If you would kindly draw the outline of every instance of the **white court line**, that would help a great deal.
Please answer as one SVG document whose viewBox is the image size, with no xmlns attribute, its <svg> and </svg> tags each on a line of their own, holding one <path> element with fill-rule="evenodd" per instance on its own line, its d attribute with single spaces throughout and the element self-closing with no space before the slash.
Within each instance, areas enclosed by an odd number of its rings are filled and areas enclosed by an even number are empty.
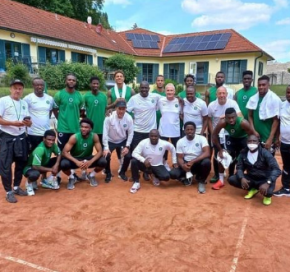
<svg viewBox="0 0 290 272">
<path fill-rule="evenodd" d="M 0 258 L 4 259 L 17 263 L 30 267 L 34 268 L 40 271 L 51 272 L 57 272 L 59 271 L 52 270 L 35 264 L 28 262 L 25 261 L 11 256 L 7 256 L 1 253 L 0 254 Z"/>
<path fill-rule="evenodd" d="M 234 258 L 233 258 L 231 267 L 230 272 L 235 272 L 237 268 L 239 257 L 242 245 L 244 238 L 246 228 L 248 223 L 249 213 L 249 205 L 246 210 L 244 219 L 242 225 L 238 240 L 236 246 L 236 248 L 234 254 Z"/>
</svg>

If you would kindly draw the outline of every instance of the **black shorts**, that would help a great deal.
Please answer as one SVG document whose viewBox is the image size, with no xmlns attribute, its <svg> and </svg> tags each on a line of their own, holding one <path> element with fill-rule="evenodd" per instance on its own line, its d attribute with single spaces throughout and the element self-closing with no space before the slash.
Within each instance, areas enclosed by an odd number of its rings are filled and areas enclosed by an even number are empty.
<svg viewBox="0 0 290 272">
<path fill-rule="evenodd" d="M 67 170 L 74 169 L 78 169 L 79 167 L 73 162 L 68 159 L 64 158 L 61 161 L 60 165 L 60 169 L 65 171 Z M 96 167 L 105 168 L 107 164 L 107 160 L 103 157 L 101 157 L 93 163 L 89 168 L 94 168 Z M 94 157 L 92 156 L 88 156 L 90 157 L 75 158 L 79 161 L 89 160 Z"/>
<path fill-rule="evenodd" d="M 57 140 L 58 146 L 60 149 L 62 151 L 64 147 L 69 140 L 69 138 L 75 133 L 66 133 L 58 132 L 57 135 L 58 133 L 58 138 Z"/>
<path fill-rule="evenodd" d="M 29 146 L 29 153 L 32 153 L 37 146 L 43 141 L 43 136 L 28 135 L 28 138 L 27 138 Z"/>
</svg>

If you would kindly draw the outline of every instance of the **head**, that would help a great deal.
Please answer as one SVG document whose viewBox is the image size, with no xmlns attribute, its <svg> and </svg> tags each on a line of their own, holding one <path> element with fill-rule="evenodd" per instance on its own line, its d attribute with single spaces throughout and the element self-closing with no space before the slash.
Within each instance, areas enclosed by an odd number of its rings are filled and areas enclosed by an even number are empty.
<svg viewBox="0 0 290 272">
<path fill-rule="evenodd" d="M 270 85 L 270 78 L 268 76 L 264 75 L 262 76 L 258 79 L 258 89 L 259 95 L 260 97 L 264 97 L 267 93 L 269 89 Z"/>
<path fill-rule="evenodd" d="M 143 97 L 147 97 L 149 93 L 149 83 L 146 81 L 142 81 L 139 88 L 140 95 Z"/>
<path fill-rule="evenodd" d="M 99 85 L 100 81 L 99 83 L 99 78 L 95 76 L 93 77 L 91 77 L 90 80 L 90 87 L 92 91 L 97 92 L 99 89 Z"/>
<path fill-rule="evenodd" d="M 119 70 L 115 71 L 114 75 L 114 79 L 116 84 L 120 84 L 120 85 L 124 83 L 125 79 L 125 76 L 123 71 L 122 70 Z"/>
<path fill-rule="evenodd" d="M 258 149 L 259 143 L 259 139 L 256 135 L 252 134 L 253 135 L 249 135 L 247 139 L 247 147 L 249 148 L 250 152 L 254 152 Z"/>
<path fill-rule="evenodd" d="M 89 119 L 87 118 L 83 118 L 80 122 L 80 128 L 82 136 L 86 137 L 87 136 L 89 135 L 92 130 L 94 126 L 93 122 Z"/>
<path fill-rule="evenodd" d="M 157 89 L 163 89 L 164 87 L 164 76 L 162 75 L 158 75 L 156 78 L 156 83 Z"/>
<path fill-rule="evenodd" d="M 195 78 L 194 75 L 190 74 L 189 74 L 185 76 L 184 81 L 186 87 L 190 86 L 194 86 L 195 82 Z"/>
<path fill-rule="evenodd" d="M 74 74 L 70 73 L 66 75 L 65 83 L 67 88 L 70 89 L 75 89 L 77 81 L 76 76 Z"/>
<path fill-rule="evenodd" d="M 286 89 L 286 99 L 290 104 L 290 85 L 288 85 Z"/>
<path fill-rule="evenodd" d="M 189 140 L 193 140 L 195 136 L 196 126 L 195 122 L 189 121 L 184 124 L 184 131 L 187 139 Z"/>
<path fill-rule="evenodd" d="M 244 89 L 248 89 L 250 88 L 253 81 L 253 72 L 249 70 L 247 70 L 243 72 L 243 83 Z"/>
<path fill-rule="evenodd" d="M 226 123 L 231 124 L 229 125 L 234 125 L 236 123 L 237 115 L 236 110 L 233 108 L 227 108 L 225 112 L 225 119 Z"/>
<path fill-rule="evenodd" d="M 49 148 L 52 147 L 55 142 L 56 138 L 56 134 L 54 130 L 49 130 L 45 131 L 43 138 L 43 143 L 44 141 L 45 146 Z"/>
<path fill-rule="evenodd" d="M 10 95 L 12 99 L 16 100 L 20 100 L 23 94 L 24 86 L 23 82 L 21 80 L 17 79 L 16 79 L 12 81 L 10 85 Z"/>
<path fill-rule="evenodd" d="M 221 105 L 225 104 L 227 100 L 227 89 L 225 87 L 221 86 L 217 89 L 216 96 L 217 94 L 218 103 Z"/>
<path fill-rule="evenodd" d="M 159 137 L 159 133 L 157 129 L 152 129 L 149 134 L 150 143 L 153 145 L 157 145 L 158 143 Z"/>
<path fill-rule="evenodd" d="M 187 87 L 186 88 L 186 97 L 189 102 L 192 103 L 194 102 L 196 98 L 195 93 L 196 93 L 195 90 L 194 86 L 189 86 Z"/>
<path fill-rule="evenodd" d="M 165 91 L 167 99 L 169 100 L 173 100 L 175 96 L 175 87 L 172 83 L 168 83 L 165 87 Z"/>
<path fill-rule="evenodd" d="M 223 85 L 225 81 L 225 76 L 224 72 L 220 71 L 216 73 L 215 82 L 216 82 L 216 86 L 218 86 L 218 87 Z"/>
<path fill-rule="evenodd" d="M 124 117 L 126 110 L 127 106 L 126 105 L 126 101 L 124 100 L 120 100 L 122 101 L 118 101 L 116 105 L 116 113 L 119 119 L 122 119 Z"/>
<path fill-rule="evenodd" d="M 34 78 L 32 82 L 35 95 L 39 97 L 42 97 L 44 92 L 44 86 L 45 88 L 44 80 L 40 78 Z"/>
</svg>

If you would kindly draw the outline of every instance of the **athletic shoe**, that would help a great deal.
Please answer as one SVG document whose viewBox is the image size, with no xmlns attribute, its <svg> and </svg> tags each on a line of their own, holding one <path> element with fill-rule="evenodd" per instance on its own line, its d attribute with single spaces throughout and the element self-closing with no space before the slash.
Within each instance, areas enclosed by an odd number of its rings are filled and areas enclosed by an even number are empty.
<svg viewBox="0 0 290 272">
<path fill-rule="evenodd" d="M 26 189 L 28 196 L 34 196 L 35 194 L 34 190 L 33 189 L 33 185 L 30 183 L 29 182 L 26 186 Z"/>
<path fill-rule="evenodd" d="M 164 165 L 167 171 L 171 171 L 171 169 L 167 161 L 166 162 L 165 160 Z"/>
<path fill-rule="evenodd" d="M 6 200 L 10 203 L 17 203 L 17 199 L 16 199 L 13 191 L 9 191 L 11 192 L 7 192 L 6 196 Z"/>
<path fill-rule="evenodd" d="M 271 204 L 271 197 L 264 197 L 263 200 L 263 204 L 267 206 Z"/>
<path fill-rule="evenodd" d="M 54 189 L 54 186 L 53 181 L 48 181 L 47 179 L 43 179 L 41 182 L 42 187 L 48 189 Z"/>
<path fill-rule="evenodd" d="M 80 182 L 82 181 L 81 177 L 79 177 L 75 172 L 73 175 L 75 179 L 75 183 Z"/>
<path fill-rule="evenodd" d="M 210 179 L 210 183 L 215 183 L 220 179 L 218 177 L 214 176 Z"/>
<path fill-rule="evenodd" d="M 98 186 L 98 183 L 95 177 L 96 176 L 91 176 L 89 175 L 91 174 L 87 175 L 87 177 L 90 183 L 90 186 L 94 187 Z"/>
<path fill-rule="evenodd" d="M 106 169 L 103 169 L 101 173 L 103 174 L 101 175 L 106 175 Z"/>
<path fill-rule="evenodd" d="M 182 182 L 184 186 L 191 186 L 192 184 L 192 178 L 188 179 L 187 178 L 183 178 L 182 180 L 181 178 L 181 182 Z"/>
<path fill-rule="evenodd" d="M 160 186 L 160 180 L 156 177 L 153 175 L 152 174 L 153 178 L 153 185 L 156 186 Z"/>
<path fill-rule="evenodd" d="M 143 179 L 146 181 L 150 181 L 150 178 L 148 173 L 144 172 L 143 173 Z"/>
<path fill-rule="evenodd" d="M 74 185 L 76 182 L 76 178 L 75 177 L 73 178 L 69 178 L 68 182 L 67 187 L 68 190 L 72 190 L 76 187 Z"/>
<path fill-rule="evenodd" d="M 81 180 L 86 181 L 87 179 L 87 172 L 86 171 L 82 171 L 81 177 L 80 178 Z"/>
<path fill-rule="evenodd" d="M 290 197 L 290 190 L 286 190 L 283 186 L 280 190 L 274 192 L 273 195 L 279 197 L 283 196 Z"/>
<path fill-rule="evenodd" d="M 52 189 L 58 190 L 60 188 L 59 184 L 57 180 L 58 179 L 54 177 L 53 182 L 52 183 L 54 188 Z"/>
<path fill-rule="evenodd" d="M 224 185 L 219 179 L 212 187 L 213 190 L 220 190 L 223 186 L 224 188 Z"/>
<path fill-rule="evenodd" d="M 106 174 L 105 183 L 109 183 L 112 179 L 112 174 L 110 173 L 108 173 Z"/>
<path fill-rule="evenodd" d="M 118 178 L 123 180 L 124 181 L 128 181 L 128 177 L 124 174 L 125 173 L 119 172 Z"/>
<path fill-rule="evenodd" d="M 22 190 L 19 186 L 16 190 L 14 188 L 13 192 L 14 190 L 14 194 L 16 194 L 20 196 L 27 196 L 28 195 L 26 191 Z"/>
<path fill-rule="evenodd" d="M 140 189 L 140 182 L 134 182 L 130 190 L 131 193 L 134 194 Z"/>
<path fill-rule="evenodd" d="M 34 190 L 38 190 L 38 188 L 37 181 L 36 181 L 32 182 L 33 191 Z"/>
<path fill-rule="evenodd" d="M 258 192 L 258 190 L 253 188 L 254 189 L 251 189 L 249 190 L 247 195 L 243 197 L 246 199 L 250 199 L 254 197 Z"/>
<path fill-rule="evenodd" d="M 205 183 L 201 182 L 199 182 L 198 185 L 198 192 L 202 194 L 204 194 L 206 190 Z"/>
</svg>

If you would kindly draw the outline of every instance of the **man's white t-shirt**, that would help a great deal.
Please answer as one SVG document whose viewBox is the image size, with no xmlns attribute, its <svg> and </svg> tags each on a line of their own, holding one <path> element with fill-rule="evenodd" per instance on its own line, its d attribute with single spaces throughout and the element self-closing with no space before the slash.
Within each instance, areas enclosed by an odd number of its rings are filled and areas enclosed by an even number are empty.
<svg viewBox="0 0 290 272">
<path fill-rule="evenodd" d="M 129 112 L 133 112 L 134 114 L 134 131 L 142 133 L 149 133 L 152 129 L 156 129 L 157 127 L 156 116 L 157 104 L 161 96 L 158 94 L 153 93 L 149 93 L 147 97 L 143 97 L 139 94 L 137 94 L 131 97 L 127 104 L 127 111 Z"/>
<path fill-rule="evenodd" d="M 188 140 L 186 136 L 182 138 L 177 142 L 176 153 L 179 154 L 183 154 L 184 156 L 184 160 L 186 161 L 190 161 L 196 158 L 201 155 L 203 151 L 202 150 L 203 147 L 209 146 L 207 139 L 203 136 L 199 135 L 195 135 L 194 139 L 190 141 L 191 140 Z"/>
<path fill-rule="evenodd" d="M 44 93 L 42 97 L 39 97 L 34 94 L 36 93 L 32 93 L 26 96 L 22 99 L 26 101 L 28 105 L 28 109 L 31 117 L 32 124 L 30 128 L 28 126 L 27 131 L 29 135 L 38 136 L 43 136 L 45 131 L 50 129 L 50 112 L 53 108 L 54 102 L 53 98 L 51 96 Z"/>
<path fill-rule="evenodd" d="M 281 104 L 280 113 L 280 132 L 281 142 L 285 144 L 290 144 L 290 103 L 286 100 Z"/>
<path fill-rule="evenodd" d="M 206 103 L 202 99 L 198 98 L 192 103 L 187 100 L 187 98 L 184 99 L 183 114 L 183 123 L 185 124 L 186 122 L 191 121 L 195 123 L 196 125 L 196 134 L 200 134 L 202 129 L 203 123 L 203 117 L 207 116 L 208 114 L 208 109 Z"/>
<path fill-rule="evenodd" d="M 159 130 L 160 136 L 167 137 L 180 137 L 180 110 L 181 110 L 178 99 L 174 98 L 173 100 L 169 100 L 165 97 L 161 97 L 158 102 L 158 109 L 159 109 L 161 113 L 161 117 L 159 126 Z"/>
<path fill-rule="evenodd" d="M 0 115 L 4 120 L 9 121 L 22 121 L 24 117 L 29 116 L 28 107 L 27 103 L 23 100 L 22 99 L 18 100 L 13 100 L 10 96 L 6 96 L 1 98 L 0 99 Z M 26 127 L 24 126 L 19 127 L 13 126 L 1 125 L 1 130 L 4 132 L 14 136 L 18 136 L 22 134 L 26 131 Z"/>
</svg>

